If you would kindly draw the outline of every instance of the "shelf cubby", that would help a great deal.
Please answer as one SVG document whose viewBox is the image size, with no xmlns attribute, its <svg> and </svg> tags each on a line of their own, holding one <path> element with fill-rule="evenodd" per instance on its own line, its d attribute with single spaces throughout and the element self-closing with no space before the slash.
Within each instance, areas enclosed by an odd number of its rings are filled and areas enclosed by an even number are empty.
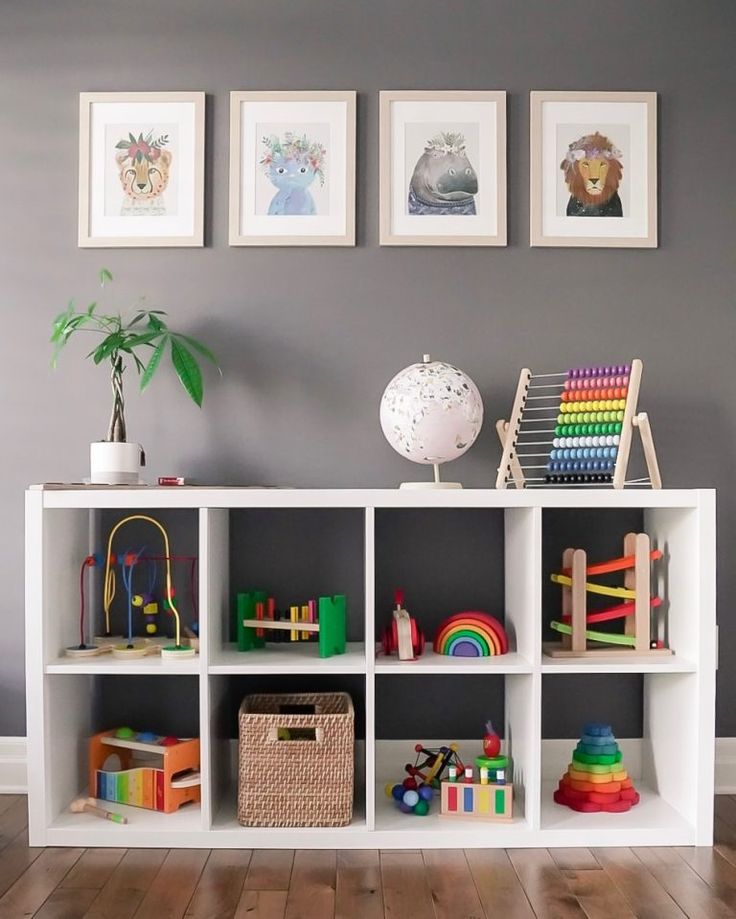
<svg viewBox="0 0 736 919">
<path fill-rule="evenodd" d="M 417 491 L 359 489 L 137 488 L 46 486 L 27 491 L 26 616 L 30 844 L 88 846 L 395 848 L 492 846 L 705 845 L 712 841 L 715 663 L 715 503 L 713 491 L 572 489 Z M 355 808 L 351 826 L 277 829 L 241 827 L 236 820 L 237 708 L 248 691 L 343 689 L 352 695 L 356 709 Z M 150 657 L 135 661 L 64 658 L 63 649 L 77 638 L 80 561 L 99 547 L 114 521 L 137 510 L 166 522 L 176 554 L 198 555 L 199 583 L 196 604 L 186 601 L 183 620 L 199 616 L 200 646 L 197 657 L 178 661 Z M 547 583 L 565 544 L 580 544 L 602 559 L 619 555 L 622 534 L 641 528 L 666 555 L 655 569 L 669 642 L 676 653 L 668 658 L 558 660 L 541 653 L 546 624 L 559 612 L 559 589 Z M 134 727 L 200 736 L 202 803 L 170 815 L 126 807 L 127 827 L 68 812 L 69 802 L 86 788 L 87 737 L 124 721 Z M 385 796 L 384 784 L 400 779 L 418 741 L 457 742 L 469 760 L 477 754 L 486 719 L 492 718 L 514 763 L 515 815 L 510 824 L 441 817 L 436 804 L 426 819 L 400 813 Z M 347 653 L 322 660 L 314 643 L 282 643 L 242 654 L 233 648 L 234 593 L 259 586 L 283 603 L 336 592 L 348 595 Z M 611 720 L 643 800 L 627 814 L 578 814 L 553 803 L 551 795 L 586 720 Z M 483 609 L 503 621 L 509 637 L 509 654 L 477 659 L 445 657 L 430 650 L 436 628 L 447 615 L 470 608 Z M 402 662 L 377 652 L 381 631 L 390 620 L 394 588 L 404 588 L 408 608 L 426 634 L 427 650 L 417 661 Z M 90 616 L 101 623 L 100 585 L 90 585 Z M 132 528 L 120 550 L 141 538 Z M 177 584 L 177 595 L 187 597 L 187 584 Z"/>
</svg>

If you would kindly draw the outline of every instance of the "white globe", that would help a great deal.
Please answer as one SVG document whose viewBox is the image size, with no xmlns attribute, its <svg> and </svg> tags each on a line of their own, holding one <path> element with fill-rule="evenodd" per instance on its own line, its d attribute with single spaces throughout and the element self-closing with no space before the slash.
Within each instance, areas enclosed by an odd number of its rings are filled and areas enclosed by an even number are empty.
<svg viewBox="0 0 736 919">
<path fill-rule="evenodd" d="M 421 464 L 441 464 L 461 456 L 473 445 L 481 429 L 483 418 L 483 406 L 481 396 L 474 382 L 461 370 L 445 362 L 428 360 L 410 366 L 398 373 L 387 386 L 380 403 L 380 420 L 383 433 L 393 448 L 405 458 Z"/>
</svg>

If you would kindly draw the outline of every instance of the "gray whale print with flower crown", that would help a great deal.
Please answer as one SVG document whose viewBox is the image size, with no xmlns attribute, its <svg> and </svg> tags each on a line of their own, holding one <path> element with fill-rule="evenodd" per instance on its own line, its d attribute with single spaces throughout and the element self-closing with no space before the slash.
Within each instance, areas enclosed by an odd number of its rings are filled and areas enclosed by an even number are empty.
<svg viewBox="0 0 736 919">
<path fill-rule="evenodd" d="M 442 132 L 426 142 L 424 152 L 417 162 L 410 183 L 408 197 L 408 214 L 413 215 L 476 215 L 475 196 L 478 191 L 478 180 L 476 172 L 467 156 L 465 138 L 462 133 Z"/>
</svg>

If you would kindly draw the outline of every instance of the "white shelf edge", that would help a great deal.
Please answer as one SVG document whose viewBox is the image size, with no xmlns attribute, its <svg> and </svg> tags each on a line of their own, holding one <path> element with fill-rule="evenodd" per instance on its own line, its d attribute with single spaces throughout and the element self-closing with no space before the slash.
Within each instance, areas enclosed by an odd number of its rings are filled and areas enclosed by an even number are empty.
<svg viewBox="0 0 736 919">
<path fill-rule="evenodd" d="M 212 652 L 212 657 L 207 669 L 210 675 L 266 674 L 275 674 L 282 675 L 286 672 L 296 674 L 325 673 L 365 673 L 367 669 L 364 644 L 360 642 L 348 642 L 345 654 L 324 658 L 319 658 L 316 643 L 305 644 L 295 643 L 292 648 L 286 643 L 246 652 L 238 652 L 234 644 Z"/>
<path fill-rule="evenodd" d="M 534 670 L 532 663 L 517 652 L 483 658 L 460 658 L 437 654 L 428 648 L 422 656 L 415 661 L 401 661 L 396 657 L 376 656 L 375 667 L 375 674 L 407 675 L 416 674 L 499 674 L 531 674 Z"/>
</svg>

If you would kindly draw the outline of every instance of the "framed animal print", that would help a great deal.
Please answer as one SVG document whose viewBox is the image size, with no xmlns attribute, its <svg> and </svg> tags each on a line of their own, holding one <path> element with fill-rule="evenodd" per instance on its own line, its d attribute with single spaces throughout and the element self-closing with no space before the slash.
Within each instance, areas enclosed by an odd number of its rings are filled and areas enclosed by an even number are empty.
<svg viewBox="0 0 736 919">
<path fill-rule="evenodd" d="M 531 132 L 530 179 L 530 244 L 534 246 L 613 247 L 657 247 L 657 189 L 656 92 L 547 92 L 530 93 Z"/>
<path fill-rule="evenodd" d="M 201 92 L 80 93 L 79 210 L 79 247 L 97 247 L 203 246 L 205 93 Z"/>
<path fill-rule="evenodd" d="M 231 92 L 230 127 L 230 194 L 229 239 L 231 246 L 355 246 L 355 127 L 356 95 L 354 91 L 251 92 Z"/>
<path fill-rule="evenodd" d="M 505 246 L 507 241 L 506 220 L 506 93 L 502 91 L 381 91 L 380 96 L 380 245 L 408 246 Z"/>
</svg>

